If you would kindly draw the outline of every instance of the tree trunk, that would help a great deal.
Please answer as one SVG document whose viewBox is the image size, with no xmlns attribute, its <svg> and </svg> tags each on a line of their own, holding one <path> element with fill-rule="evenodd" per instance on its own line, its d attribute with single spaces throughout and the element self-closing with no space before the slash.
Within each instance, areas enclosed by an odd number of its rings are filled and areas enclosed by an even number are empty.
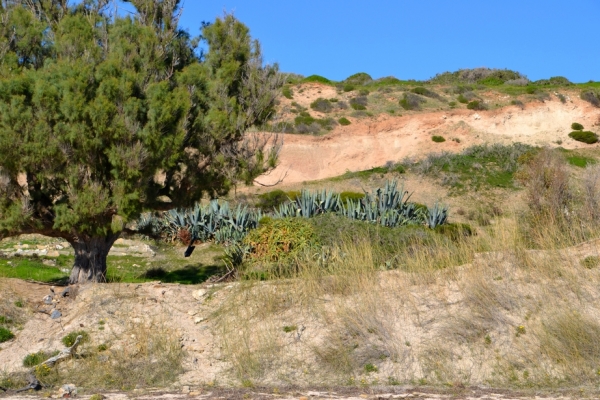
<svg viewBox="0 0 600 400">
<path fill-rule="evenodd" d="M 121 233 L 98 237 L 92 237 L 82 236 L 70 242 L 75 252 L 75 259 L 73 268 L 71 272 L 69 282 L 70 284 L 96 282 L 106 282 L 107 264 L 107 257 L 110 249 Z"/>
</svg>

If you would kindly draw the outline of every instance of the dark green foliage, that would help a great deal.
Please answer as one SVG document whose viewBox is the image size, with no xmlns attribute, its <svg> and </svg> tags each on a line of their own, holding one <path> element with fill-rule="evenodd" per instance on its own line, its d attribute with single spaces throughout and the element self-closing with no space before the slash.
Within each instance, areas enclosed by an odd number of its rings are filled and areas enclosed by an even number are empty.
<svg viewBox="0 0 600 400">
<path fill-rule="evenodd" d="M 0 343 L 2 343 L 14 338 L 14 334 L 7 328 L 0 326 Z"/>
<path fill-rule="evenodd" d="M 511 105 L 514 105 L 520 107 L 522 110 L 524 107 L 524 103 L 521 101 L 517 99 L 513 99 L 515 100 L 511 100 Z"/>
<path fill-rule="evenodd" d="M 514 188 L 514 175 L 523 159 L 534 152 L 534 148 L 518 143 L 507 146 L 498 144 L 490 145 L 479 145 L 470 147 L 458 154 L 445 153 L 431 154 L 417 164 L 413 168 L 419 173 L 431 175 L 440 179 L 442 184 L 446 185 L 459 192 L 472 189 L 477 190 L 483 186 L 494 187 Z"/>
<path fill-rule="evenodd" d="M 461 223 L 449 223 L 447 224 L 439 225 L 435 227 L 435 232 L 451 238 L 452 240 L 456 240 L 473 235 L 473 230 L 470 225 Z"/>
<path fill-rule="evenodd" d="M 175 25 L 179 2 L 133 2 L 141 6 L 134 17 L 109 14 L 113 8 L 99 6 L 100 1 L 86 1 L 84 5 L 74 4 L 59 13 L 52 14 L 51 8 L 25 7 L 11 1 L 0 13 L 14 19 L 10 32 L 0 27 L 0 43 L 11 41 L 8 47 L 3 46 L 0 70 L 0 236 L 39 233 L 68 240 L 75 247 L 95 250 L 79 253 L 72 276 L 72 283 L 89 280 L 104 281 L 106 274 L 106 255 L 128 222 L 135 220 L 145 210 L 191 205 L 204 195 L 216 196 L 226 193 L 238 179 L 247 183 L 276 164 L 276 148 L 249 145 L 246 133 L 250 126 L 264 124 L 273 113 L 283 78 L 275 66 L 264 65 L 258 43 L 250 37 L 248 28 L 228 14 L 201 29 L 208 50 L 202 63 L 195 54 L 198 41 Z M 30 37 L 13 36 L 12 30 L 20 31 L 26 24 L 31 31 Z M 23 188 L 19 183 L 19 174 L 27 174 L 27 183 Z M 100 254 L 92 259 L 85 254 Z M 163 179 L 155 179 L 158 170 Z"/>
<path fill-rule="evenodd" d="M 584 129 L 584 126 L 582 124 L 575 122 L 571 124 L 571 129 L 575 130 L 576 131 L 580 131 Z"/>
<path fill-rule="evenodd" d="M 347 118 L 343 117 L 339 119 L 338 122 L 340 125 L 345 126 L 350 125 L 351 123 Z"/>
<path fill-rule="evenodd" d="M 359 96 L 368 96 L 370 93 L 371 92 L 367 89 L 363 89 L 365 88 L 359 90 Z"/>
<path fill-rule="evenodd" d="M 543 79 L 533 82 L 534 85 L 541 86 L 570 86 L 574 84 L 565 77 L 559 76 L 555 76 L 548 79 Z"/>
<path fill-rule="evenodd" d="M 37 365 L 58 354 L 58 351 L 50 352 L 46 352 L 40 351 L 40 352 L 28 354 L 23 360 L 23 367 L 33 367 Z"/>
<path fill-rule="evenodd" d="M 422 103 L 425 103 L 425 100 L 421 97 L 411 93 L 404 93 L 402 98 L 399 102 L 399 104 L 403 109 L 408 110 L 419 110 Z"/>
<path fill-rule="evenodd" d="M 418 87 L 411 89 L 411 92 L 417 94 L 427 97 L 428 97 L 436 99 L 442 99 L 442 97 L 436 93 L 426 88 L 422 87 Z"/>
<path fill-rule="evenodd" d="M 333 82 L 326 78 L 322 76 L 318 75 L 310 75 L 302 80 L 302 82 L 314 82 L 330 85 L 334 84 L 333 83 Z"/>
<path fill-rule="evenodd" d="M 469 102 L 469 99 L 466 97 L 461 92 L 457 98 L 457 100 L 459 103 L 466 104 Z"/>
<path fill-rule="evenodd" d="M 366 96 L 358 96 L 356 97 L 351 99 L 350 102 L 350 106 L 355 110 L 365 110 L 368 103 L 368 100 Z"/>
<path fill-rule="evenodd" d="M 438 74 L 427 82 L 438 84 L 477 83 L 492 86 L 500 85 L 506 82 L 521 79 L 526 79 L 525 76 L 518 72 L 506 69 L 475 68 L 473 69 L 463 69 L 453 72 L 446 72 Z"/>
<path fill-rule="evenodd" d="M 302 111 L 294 120 L 294 122 L 296 126 L 301 125 L 299 124 L 309 125 L 317 121 L 316 120 L 316 119 L 311 116 L 308 112 Z"/>
<path fill-rule="evenodd" d="M 86 331 L 82 330 L 78 330 L 80 331 L 74 331 L 63 337 L 61 341 L 65 346 L 66 347 L 70 347 L 75 343 L 76 339 L 78 336 L 82 336 L 80 343 L 81 344 L 85 343 L 85 342 L 89 341 L 89 335 Z"/>
<path fill-rule="evenodd" d="M 581 264 L 584 268 L 591 269 L 598 267 L 600 264 L 600 257 L 596 256 L 589 256 L 581 260 Z"/>
<path fill-rule="evenodd" d="M 318 98 L 310 104 L 310 108 L 314 109 L 316 111 L 327 113 L 331 111 L 332 107 L 331 102 L 327 99 L 322 98 Z"/>
<path fill-rule="evenodd" d="M 596 133 L 589 131 L 574 131 L 568 134 L 568 136 L 577 141 L 589 144 L 597 143 L 598 141 L 598 136 Z"/>
<path fill-rule="evenodd" d="M 287 99 L 291 99 L 293 98 L 293 94 L 291 89 L 290 86 L 286 85 L 287 86 L 283 86 L 282 91 L 283 96 L 287 98 Z"/>
<path fill-rule="evenodd" d="M 259 201 L 256 205 L 259 208 L 264 211 L 273 211 L 281 205 L 287 201 L 296 197 L 298 192 L 285 192 L 282 190 L 278 189 L 258 195 Z"/>
<path fill-rule="evenodd" d="M 525 89 L 527 94 L 534 94 L 539 90 L 536 87 L 532 86 L 529 86 Z"/>
<path fill-rule="evenodd" d="M 340 200 L 343 204 L 347 203 L 348 199 L 356 201 L 359 200 L 364 199 L 365 195 L 365 193 L 352 192 L 348 191 L 345 191 L 340 193 Z"/>
<path fill-rule="evenodd" d="M 345 92 L 349 92 L 354 90 L 355 88 L 355 86 L 351 84 L 344 84 L 343 87 L 343 91 Z"/>
<path fill-rule="evenodd" d="M 364 85 L 373 81 L 372 77 L 368 74 L 363 72 L 361 72 L 350 76 L 343 81 L 345 83 L 355 85 Z"/>
<path fill-rule="evenodd" d="M 597 90 L 591 89 L 587 89 L 582 91 L 581 96 L 580 94 L 581 99 L 586 101 L 597 107 L 600 107 L 600 90 L 596 89 Z"/>
<path fill-rule="evenodd" d="M 442 136 L 435 135 L 431 137 L 432 141 L 438 143 L 444 142 L 447 140 Z"/>
<path fill-rule="evenodd" d="M 467 108 L 471 110 L 486 110 L 487 108 L 485 104 L 481 101 L 477 100 L 472 100 L 474 101 L 470 101 L 467 105 Z"/>
<path fill-rule="evenodd" d="M 567 161 L 569 164 L 580 168 L 584 168 L 590 165 L 596 164 L 598 162 L 594 159 L 579 155 L 572 155 L 566 157 Z"/>
</svg>

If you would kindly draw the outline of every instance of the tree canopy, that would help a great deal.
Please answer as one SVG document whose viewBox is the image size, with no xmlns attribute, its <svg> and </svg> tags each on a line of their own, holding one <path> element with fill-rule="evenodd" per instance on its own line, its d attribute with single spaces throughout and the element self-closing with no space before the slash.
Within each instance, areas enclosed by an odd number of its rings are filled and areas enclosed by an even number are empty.
<svg viewBox="0 0 600 400">
<path fill-rule="evenodd" d="M 245 133 L 250 126 L 264 123 L 273 113 L 277 89 L 281 82 L 276 66 L 263 65 L 259 43 L 251 38 L 248 28 L 229 13 L 202 27 L 202 37 L 208 48 L 207 54 L 198 54 L 198 39 L 177 27 L 180 0 L 130 0 L 138 13 L 125 16 L 113 14 L 108 0 L 87 0 L 72 6 L 65 0 L 0 0 L 0 237 L 24 233 L 37 233 L 66 239 L 74 246 L 76 258 L 70 282 L 102 281 L 106 273 L 106 254 L 128 222 L 137 218 L 141 212 L 189 205 L 206 195 L 214 196 L 226 193 L 237 180 L 249 182 L 275 164 L 278 147 L 264 137 Z"/>
</svg>

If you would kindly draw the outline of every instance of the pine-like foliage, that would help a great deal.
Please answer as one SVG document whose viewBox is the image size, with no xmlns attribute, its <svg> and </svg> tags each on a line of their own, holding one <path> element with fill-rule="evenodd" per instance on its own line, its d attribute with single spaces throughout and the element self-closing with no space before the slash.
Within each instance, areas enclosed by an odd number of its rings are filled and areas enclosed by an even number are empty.
<svg viewBox="0 0 600 400">
<path fill-rule="evenodd" d="M 191 205 L 206 193 L 213 195 L 225 193 L 237 180 L 249 181 L 275 164 L 278 147 L 271 137 L 246 135 L 249 126 L 264 123 L 272 113 L 281 82 L 277 66 L 263 66 L 259 44 L 251 39 L 248 28 L 229 14 L 203 27 L 202 36 L 208 47 L 206 55 L 197 52 L 198 39 L 177 28 L 180 0 L 130 0 L 138 12 L 132 16 L 114 16 L 108 0 L 87 0 L 71 6 L 66 0 L 0 0 L 0 236 L 31 232 L 66 238 L 76 249 L 75 266 L 92 271 L 85 276 L 71 276 L 71 281 L 102 280 L 105 272 L 105 254 L 129 221 L 138 218 L 143 210 L 164 209 Z M 95 262 L 103 263 L 96 272 Z"/>
</svg>

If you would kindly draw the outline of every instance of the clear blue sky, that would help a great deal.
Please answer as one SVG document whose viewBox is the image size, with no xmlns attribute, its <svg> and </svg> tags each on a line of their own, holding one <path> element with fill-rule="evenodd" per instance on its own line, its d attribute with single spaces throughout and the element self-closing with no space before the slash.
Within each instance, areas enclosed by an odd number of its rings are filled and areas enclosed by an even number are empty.
<svg viewBox="0 0 600 400">
<path fill-rule="evenodd" d="M 266 62 L 279 62 L 282 71 L 305 75 L 318 74 L 334 80 L 341 80 L 357 72 L 366 72 L 375 78 L 392 75 L 400 79 L 427 79 L 439 72 L 478 67 L 507 68 L 519 71 L 533 80 L 561 75 L 576 83 L 600 79 L 600 0 L 386 0 L 319 0 L 290 1 L 286 0 L 184 0 L 184 8 L 180 25 L 194 35 L 198 34 L 201 20 L 212 21 L 225 11 L 231 12 L 250 28 L 252 36 L 261 42 Z"/>
</svg>

